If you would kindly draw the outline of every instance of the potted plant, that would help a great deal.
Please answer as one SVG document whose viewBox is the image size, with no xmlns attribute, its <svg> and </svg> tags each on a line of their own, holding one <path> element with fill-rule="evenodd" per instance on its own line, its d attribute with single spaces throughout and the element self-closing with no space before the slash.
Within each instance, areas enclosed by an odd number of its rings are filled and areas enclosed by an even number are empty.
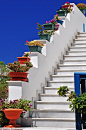
<svg viewBox="0 0 86 130">
<path fill-rule="evenodd" d="M 86 4 L 82 3 L 80 3 L 76 5 L 85 16 L 85 14 Z"/>
<path fill-rule="evenodd" d="M 26 41 L 26 46 L 27 44 L 31 52 L 37 52 L 41 53 L 41 50 L 44 45 L 43 42 L 36 40 L 34 40 L 30 42 L 28 41 Z"/>
<path fill-rule="evenodd" d="M 10 78 L 11 76 L 11 81 L 19 80 L 20 81 L 25 81 L 26 82 L 27 81 L 27 77 L 28 73 L 25 72 L 27 71 L 32 67 L 33 67 L 32 63 L 30 62 L 25 62 L 26 66 L 21 66 L 19 62 L 15 61 L 13 62 L 15 63 L 8 63 L 7 66 L 11 71 L 12 69 L 12 72 L 9 72 Z"/>
<path fill-rule="evenodd" d="M 45 26 L 38 23 L 37 24 L 37 28 L 35 28 L 39 30 L 38 34 L 40 39 L 42 39 L 50 41 L 50 35 L 49 34 L 43 33 L 43 26 Z"/>
<path fill-rule="evenodd" d="M 75 112 L 74 111 L 76 112 L 76 115 L 78 119 L 77 119 L 80 124 L 78 124 L 77 124 L 80 130 L 81 128 L 80 129 L 81 126 L 80 125 L 82 122 L 83 126 L 85 125 L 86 126 L 85 124 L 86 120 L 86 93 L 84 93 L 80 95 L 77 96 L 75 92 L 71 91 L 70 93 L 69 90 L 67 86 L 63 86 L 59 88 L 58 87 L 58 92 L 57 92 L 59 95 L 60 96 L 66 97 L 68 93 L 69 95 L 67 101 L 70 101 L 71 103 L 69 106 L 70 109 L 71 107 L 71 111 Z"/>
<path fill-rule="evenodd" d="M 28 63 L 30 61 L 30 57 L 28 57 L 29 55 L 28 51 L 27 53 L 23 53 L 25 54 L 21 57 L 17 57 L 19 62 L 21 63 L 19 64 L 25 64 L 26 60 Z"/>
<path fill-rule="evenodd" d="M 59 9 L 56 11 L 59 17 L 60 16 L 65 16 L 65 18 L 67 14 L 65 10 L 64 9 L 63 10 L 61 6 L 60 9 Z"/>
<path fill-rule="evenodd" d="M 6 118 L 10 120 L 9 123 L 9 125 L 5 125 L 4 127 L 9 127 L 13 128 L 16 127 L 20 127 L 20 125 L 17 125 L 15 120 L 19 118 L 21 113 L 24 111 L 30 110 L 32 106 L 31 101 L 25 99 L 23 100 L 24 99 L 15 100 L 11 101 L 11 99 L 8 103 L 8 101 L 3 99 L 4 100 L 0 100 L 0 111 L 3 111 L 5 114 Z"/>
<path fill-rule="evenodd" d="M 59 23 L 62 25 L 63 23 L 62 19 L 61 21 L 60 18 L 59 19 L 58 14 L 56 14 L 55 16 L 54 14 L 54 19 Z"/>
<path fill-rule="evenodd" d="M 57 23 L 57 22 L 54 18 L 48 22 L 47 20 L 45 24 L 43 24 L 46 31 L 47 30 L 55 30 L 55 26 Z"/>
<path fill-rule="evenodd" d="M 72 4 L 71 6 L 69 2 L 65 2 L 65 4 L 61 6 L 64 8 L 70 7 L 70 8 L 74 6 Z"/>
</svg>

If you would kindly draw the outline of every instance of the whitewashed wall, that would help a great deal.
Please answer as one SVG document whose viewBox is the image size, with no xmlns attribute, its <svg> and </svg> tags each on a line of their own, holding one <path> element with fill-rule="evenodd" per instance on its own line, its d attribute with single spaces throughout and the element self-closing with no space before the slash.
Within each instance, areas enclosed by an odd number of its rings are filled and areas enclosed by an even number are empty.
<svg viewBox="0 0 86 130">
<path fill-rule="evenodd" d="M 60 25 L 59 30 L 55 32 L 55 33 L 54 37 L 53 35 L 51 41 L 49 42 L 45 40 L 46 46 L 45 44 L 45 48 L 43 54 L 37 53 L 39 52 L 32 53 L 30 54 L 32 62 L 33 62 L 34 66 L 34 67 L 29 70 L 29 82 L 27 83 L 22 82 L 22 97 L 25 98 L 27 97 L 27 99 L 32 100 L 32 97 L 37 97 L 37 90 L 41 90 L 42 84 L 44 84 L 45 86 L 46 82 L 45 77 L 49 78 L 49 72 L 52 72 L 53 74 L 53 66 L 56 67 L 56 63 L 59 63 L 60 59 L 61 59 L 63 54 L 64 54 L 66 49 L 69 47 L 71 42 L 72 44 L 74 37 L 75 39 L 75 35 L 77 35 L 77 32 L 83 32 L 83 23 L 86 23 L 86 19 L 84 15 L 82 13 L 76 6 L 74 3 L 74 8 L 73 10 L 65 19 L 64 25 Z M 34 64 L 34 60 L 36 61 Z"/>
</svg>

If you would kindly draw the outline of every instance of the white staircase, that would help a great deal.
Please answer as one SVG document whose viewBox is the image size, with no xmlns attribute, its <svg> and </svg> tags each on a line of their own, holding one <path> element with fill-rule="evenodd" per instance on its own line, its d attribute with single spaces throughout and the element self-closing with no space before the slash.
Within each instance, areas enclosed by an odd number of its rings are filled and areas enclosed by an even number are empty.
<svg viewBox="0 0 86 130">
<path fill-rule="evenodd" d="M 67 101 L 67 97 L 59 97 L 57 93 L 58 90 L 56 89 L 59 88 L 61 86 L 69 86 L 67 87 L 71 90 L 69 91 L 74 91 L 74 72 L 86 72 L 86 33 L 78 33 L 78 34 L 76 37 L 76 38 L 69 48 L 66 55 L 64 55 L 63 60 L 62 59 L 59 65 L 57 65 L 57 69 L 55 71 L 54 75 L 51 75 L 51 77 L 50 81 L 47 81 L 47 86 L 43 87 L 43 94 L 39 94 L 39 101 L 35 101 L 36 110 L 32 110 L 32 125 L 36 127 L 47 127 L 46 130 L 47 130 L 48 127 L 55 127 L 59 129 L 61 128 L 68 129 L 75 129 L 75 113 L 70 110 L 69 106 L 70 102 Z"/>
</svg>

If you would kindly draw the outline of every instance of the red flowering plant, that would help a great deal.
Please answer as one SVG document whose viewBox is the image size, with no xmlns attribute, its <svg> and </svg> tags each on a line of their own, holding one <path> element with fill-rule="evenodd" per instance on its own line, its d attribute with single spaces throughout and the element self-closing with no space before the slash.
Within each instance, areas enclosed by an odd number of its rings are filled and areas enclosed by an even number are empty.
<svg viewBox="0 0 86 130">
<path fill-rule="evenodd" d="M 33 67 L 32 63 L 30 62 L 25 62 L 26 66 L 20 66 L 20 62 L 16 61 L 13 62 L 15 63 L 9 63 L 7 64 L 7 68 L 8 68 L 14 72 L 24 72 L 28 71 L 31 67 Z"/>
<path fill-rule="evenodd" d="M 7 100 L 3 99 L 4 100 L 0 100 L 0 110 L 11 108 L 15 109 L 15 108 L 19 109 L 23 109 L 24 111 L 31 110 L 32 105 L 30 100 L 25 100 L 27 99 L 22 100 L 24 99 L 15 100 L 11 100 L 8 102 Z"/>
</svg>

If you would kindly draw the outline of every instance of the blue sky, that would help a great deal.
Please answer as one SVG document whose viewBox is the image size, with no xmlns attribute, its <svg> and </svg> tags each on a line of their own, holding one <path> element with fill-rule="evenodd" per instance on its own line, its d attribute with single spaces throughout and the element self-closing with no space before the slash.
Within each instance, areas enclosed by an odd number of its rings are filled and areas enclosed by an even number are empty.
<svg viewBox="0 0 86 130">
<path fill-rule="evenodd" d="M 46 20 L 47 21 L 51 20 L 56 13 L 56 10 L 60 8 L 65 2 L 75 3 L 76 4 L 80 3 L 84 3 L 86 4 L 85 0 L 67 0 L 69 1 L 61 0 L 0 0 L 0 61 L 4 61 L 6 63 L 4 64 L 10 63 L 17 60 L 17 57 L 21 57 L 25 51 L 29 51 L 28 46 L 25 45 L 25 41 L 27 40 L 29 41 L 37 39 L 39 39 L 38 34 L 38 30 L 36 29 L 37 25 L 36 23 L 39 22 L 37 23 L 44 24 Z"/>
</svg>

